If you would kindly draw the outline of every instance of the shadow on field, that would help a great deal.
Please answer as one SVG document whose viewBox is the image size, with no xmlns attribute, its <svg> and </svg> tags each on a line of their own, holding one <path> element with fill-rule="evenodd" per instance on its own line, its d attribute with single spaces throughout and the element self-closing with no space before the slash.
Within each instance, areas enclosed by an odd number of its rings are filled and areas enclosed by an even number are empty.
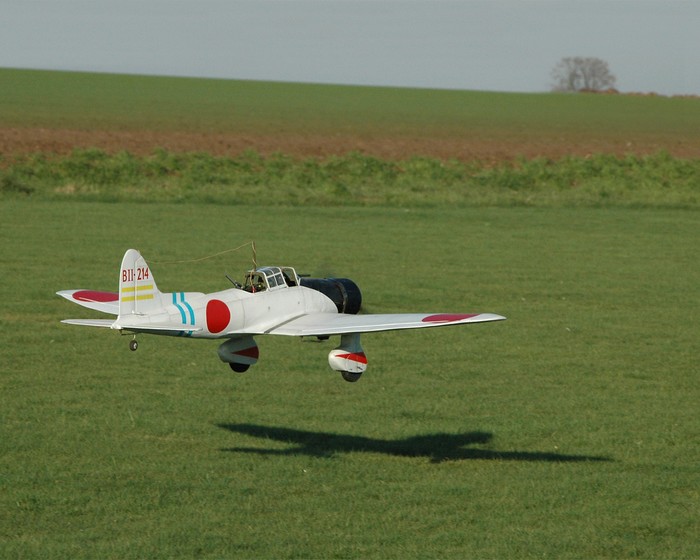
<svg viewBox="0 0 700 560">
<path fill-rule="evenodd" d="M 251 453 L 265 455 L 308 455 L 318 457 L 331 457 L 340 452 L 371 452 L 406 457 L 425 457 L 435 463 L 454 460 L 478 459 L 485 460 L 568 462 L 597 461 L 610 461 L 610 458 L 597 456 L 569 455 L 548 452 L 502 451 L 466 447 L 487 444 L 494 438 L 490 432 L 470 432 L 462 434 L 449 434 L 441 433 L 417 436 L 396 440 L 373 439 L 361 436 L 356 436 L 245 424 L 217 424 L 221 429 L 267 440 L 279 441 L 293 446 L 283 449 L 248 447 L 225 448 L 221 451 L 236 453 Z"/>
</svg>

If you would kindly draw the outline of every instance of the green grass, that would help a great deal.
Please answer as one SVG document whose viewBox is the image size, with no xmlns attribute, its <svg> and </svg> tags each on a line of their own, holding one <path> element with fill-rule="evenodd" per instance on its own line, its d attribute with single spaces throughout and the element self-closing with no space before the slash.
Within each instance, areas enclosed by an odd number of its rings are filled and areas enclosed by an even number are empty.
<svg viewBox="0 0 700 560">
<path fill-rule="evenodd" d="M 554 207 L 569 206 L 699 208 L 700 202 L 700 159 L 678 159 L 662 153 L 652 156 L 628 156 L 623 158 L 607 155 L 579 158 L 520 160 L 493 165 L 415 157 L 393 162 L 355 153 L 323 159 L 298 159 L 279 154 L 266 157 L 250 151 L 239 157 L 216 157 L 203 153 L 177 154 L 159 150 L 149 156 L 142 157 L 123 152 L 111 155 L 99 150 L 82 150 L 63 157 L 37 154 L 7 158 L 0 170 L 0 198 L 30 197 L 34 199 L 127 202 L 204 202 L 228 205 L 255 204 L 273 205 L 434 207 L 447 206 L 523 206 Z"/>
<path fill-rule="evenodd" d="M 632 151 L 637 140 L 656 142 L 658 149 L 689 141 L 696 142 L 700 136 L 700 103 L 694 99 L 647 97 L 503 93 L 372 87 L 362 87 L 116 75 L 0 69 L 0 125 L 7 126 L 87 129 L 227 132 L 281 135 L 286 133 L 307 134 L 444 137 L 531 142 L 546 138 L 548 142 L 587 140 L 626 142 Z"/>
<path fill-rule="evenodd" d="M 95 203 L 9 197 L 0 202 L 1 285 L 0 557 L 10 558 L 697 558 L 700 506 L 697 334 L 700 287 L 698 215 L 696 211 L 605 208 L 372 208 Z M 106 331 L 61 325 L 59 319 L 92 314 L 53 295 L 55 290 L 76 287 L 115 289 L 118 263 L 126 247 L 137 247 L 150 259 L 161 290 L 211 290 L 227 287 L 224 272 L 237 277 L 251 265 L 247 250 L 197 264 L 156 264 L 215 253 L 255 238 L 259 262 L 294 264 L 301 272 L 346 275 L 359 282 L 368 311 L 493 311 L 509 317 L 502 323 L 362 337 L 370 367 L 361 382 L 349 385 L 328 369 L 325 357 L 334 344 L 260 337 L 261 361 L 245 375 L 235 375 L 216 358 L 216 342 L 143 336 L 138 353 L 128 352 L 126 339 Z"/>
</svg>

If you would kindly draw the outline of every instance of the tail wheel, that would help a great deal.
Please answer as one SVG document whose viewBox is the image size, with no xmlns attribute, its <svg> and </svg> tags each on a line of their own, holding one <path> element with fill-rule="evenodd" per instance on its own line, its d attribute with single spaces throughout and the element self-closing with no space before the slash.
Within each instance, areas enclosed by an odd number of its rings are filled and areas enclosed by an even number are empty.
<svg viewBox="0 0 700 560">
<path fill-rule="evenodd" d="M 350 382 L 357 382 L 360 378 L 362 374 L 363 373 L 354 373 L 346 371 L 341 371 L 341 374 L 344 380 Z"/>
<path fill-rule="evenodd" d="M 134 337 L 129 343 L 129 349 L 132 351 L 136 351 L 138 348 L 138 342 Z"/>
<path fill-rule="evenodd" d="M 237 373 L 243 373 L 247 371 L 251 365 L 247 364 L 243 364 L 231 362 L 229 362 L 229 365 L 232 370 Z"/>
</svg>

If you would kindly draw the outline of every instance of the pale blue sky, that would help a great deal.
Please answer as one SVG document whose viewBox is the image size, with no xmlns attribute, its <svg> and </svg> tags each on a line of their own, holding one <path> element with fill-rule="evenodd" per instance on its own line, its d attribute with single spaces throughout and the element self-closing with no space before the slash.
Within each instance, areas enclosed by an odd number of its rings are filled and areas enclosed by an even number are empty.
<svg viewBox="0 0 700 560">
<path fill-rule="evenodd" d="M 653 91 L 665 94 L 700 94 L 700 0 L 0 0 L 0 67 L 51 69 L 283 81 L 513 91 L 547 91 L 551 85 L 550 71 L 559 59 L 565 56 L 595 56 L 607 61 L 621 91 Z"/>
</svg>

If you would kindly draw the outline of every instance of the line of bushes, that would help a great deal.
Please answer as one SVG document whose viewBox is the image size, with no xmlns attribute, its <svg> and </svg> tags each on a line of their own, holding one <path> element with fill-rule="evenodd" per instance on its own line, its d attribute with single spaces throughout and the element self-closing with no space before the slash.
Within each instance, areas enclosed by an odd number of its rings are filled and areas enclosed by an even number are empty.
<svg viewBox="0 0 700 560">
<path fill-rule="evenodd" d="M 138 156 L 125 152 L 111 154 L 98 150 L 77 150 L 67 156 L 55 156 L 39 153 L 0 160 L 0 197 L 28 197 L 93 201 L 184 202 L 252 205 L 383 206 L 425 207 L 430 206 L 614 206 L 698 208 L 700 204 L 700 159 L 678 159 L 664 153 L 647 156 L 627 156 L 599 155 L 558 159 L 522 159 L 494 165 L 480 162 L 445 161 L 419 157 L 394 162 L 356 153 L 320 159 L 300 159 L 281 154 L 266 157 L 251 151 L 236 157 L 217 157 L 204 153 L 176 153 L 159 150 L 147 156 Z"/>
</svg>

